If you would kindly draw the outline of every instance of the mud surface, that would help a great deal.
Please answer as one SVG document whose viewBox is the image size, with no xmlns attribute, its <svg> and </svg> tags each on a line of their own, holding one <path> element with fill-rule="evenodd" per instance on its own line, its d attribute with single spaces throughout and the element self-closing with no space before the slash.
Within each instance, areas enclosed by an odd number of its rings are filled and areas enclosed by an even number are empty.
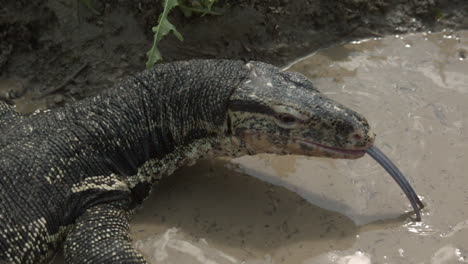
<svg viewBox="0 0 468 264">
<path fill-rule="evenodd" d="M 98 14 L 83 6 L 80 1 L 63 1 L 59 0 L 27 1 L 0 0 L 0 80 L 11 80 L 19 83 L 19 90 L 0 93 L 0 98 L 9 99 L 20 97 L 26 93 L 34 103 L 34 107 L 51 107 L 92 95 L 110 86 L 119 79 L 144 68 L 147 51 L 151 48 L 152 38 L 151 30 L 161 11 L 160 1 L 148 0 L 93 1 Z M 426 30 L 439 30 L 443 28 L 468 28 L 468 6 L 465 0 L 420 0 L 416 1 L 396 0 L 365 1 L 359 0 L 341 0 L 337 1 L 321 0 L 276 0 L 272 1 L 254 0 L 228 1 L 219 1 L 220 16 L 199 16 L 185 17 L 178 9 L 171 13 L 170 18 L 185 38 L 184 43 L 171 36 L 161 42 L 161 51 L 167 61 L 201 58 L 224 58 L 250 60 L 255 59 L 281 65 L 317 49 L 347 40 L 393 33 L 399 33 Z"/>
<path fill-rule="evenodd" d="M 376 143 L 405 173 L 426 205 L 422 222 L 413 222 L 410 217 L 411 206 L 399 188 L 382 168 L 368 156 L 357 160 L 335 160 L 290 156 L 282 157 L 267 155 L 232 160 L 202 161 L 192 167 L 184 168 L 155 187 L 151 197 L 133 220 L 131 229 L 136 245 L 152 263 L 223 264 L 239 263 L 254 264 L 289 263 L 318 264 L 422 263 L 439 264 L 467 263 L 468 249 L 468 183 L 466 178 L 468 145 L 468 85 L 468 58 L 468 31 L 398 35 L 346 44 L 320 51 L 292 65 L 289 69 L 307 74 L 324 93 L 365 115 L 378 135 Z"/>
</svg>

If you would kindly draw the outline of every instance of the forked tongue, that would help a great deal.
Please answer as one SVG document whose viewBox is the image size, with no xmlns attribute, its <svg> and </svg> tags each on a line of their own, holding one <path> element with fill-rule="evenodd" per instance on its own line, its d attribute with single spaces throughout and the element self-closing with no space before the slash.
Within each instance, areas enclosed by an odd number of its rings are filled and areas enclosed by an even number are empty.
<svg viewBox="0 0 468 264">
<path fill-rule="evenodd" d="M 379 163 L 392 177 L 397 183 L 403 191 L 409 200 L 411 204 L 416 215 L 416 221 L 421 221 L 421 215 L 420 210 L 425 207 L 423 203 L 422 203 L 414 190 L 403 174 L 401 172 L 389 158 L 381 151 L 375 146 L 373 146 L 366 150 L 369 155 Z"/>
</svg>

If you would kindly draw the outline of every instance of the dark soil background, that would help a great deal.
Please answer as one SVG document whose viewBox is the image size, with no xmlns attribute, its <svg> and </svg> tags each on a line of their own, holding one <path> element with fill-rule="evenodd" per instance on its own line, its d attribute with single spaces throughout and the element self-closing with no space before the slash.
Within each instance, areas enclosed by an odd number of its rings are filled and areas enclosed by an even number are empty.
<svg viewBox="0 0 468 264">
<path fill-rule="evenodd" d="M 51 107 L 92 95 L 110 86 L 119 79 L 145 68 L 146 54 L 152 43 L 151 27 L 155 25 L 162 10 L 161 0 L 94 0 L 97 15 L 76 0 L 24 1 L 0 0 L 0 99 L 12 102 L 21 98 L 29 102 L 41 102 L 40 107 Z M 166 61 L 183 60 L 198 58 L 222 58 L 265 61 L 279 66 L 322 47 L 326 47 L 347 40 L 418 31 L 468 28 L 468 2 L 464 0 L 332 0 L 222 0 L 216 4 L 223 11 L 221 16 L 197 16 L 185 17 L 180 10 L 174 9 L 169 18 L 185 38 L 182 43 L 171 35 L 162 41 L 160 49 Z"/>
</svg>

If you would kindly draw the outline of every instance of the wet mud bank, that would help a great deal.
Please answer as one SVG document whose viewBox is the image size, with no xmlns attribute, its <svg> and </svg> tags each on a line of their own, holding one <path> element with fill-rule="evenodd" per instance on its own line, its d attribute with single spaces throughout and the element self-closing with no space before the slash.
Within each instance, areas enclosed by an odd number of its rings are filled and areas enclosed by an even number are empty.
<svg viewBox="0 0 468 264">
<path fill-rule="evenodd" d="M 110 86 L 120 78 L 144 68 L 147 53 L 152 43 L 151 29 L 162 9 L 160 1 L 145 0 L 137 1 L 124 0 L 120 1 L 93 1 L 97 13 L 85 7 L 78 1 L 21 1 L 1 0 L 0 5 L 0 81 L 0 98 L 7 100 L 28 95 L 26 101 L 36 103 L 28 111 L 40 107 L 51 107 L 92 95 Z M 278 65 L 283 65 L 292 60 L 315 50 L 348 40 L 397 33 L 446 29 L 468 28 L 468 7 L 464 0 L 452 1 L 423 0 L 415 1 L 389 0 L 372 1 L 352 0 L 330 1 L 326 0 L 292 1 L 283 0 L 267 1 L 242 0 L 238 1 L 219 1 L 218 5 L 223 15 L 185 17 L 178 9 L 170 14 L 170 19 L 186 39 L 182 43 L 171 35 L 160 44 L 161 51 L 166 61 L 181 60 L 196 58 L 223 58 L 266 61 Z M 16 86 L 5 85 L 4 80 L 16 82 Z"/>
</svg>

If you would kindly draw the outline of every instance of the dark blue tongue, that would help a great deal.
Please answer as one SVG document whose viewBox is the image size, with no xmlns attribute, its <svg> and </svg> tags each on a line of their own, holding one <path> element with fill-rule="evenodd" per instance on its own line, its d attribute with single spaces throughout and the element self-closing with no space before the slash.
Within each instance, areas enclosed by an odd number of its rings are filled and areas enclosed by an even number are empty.
<svg viewBox="0 0 468 264">
<path fill-rule="evenodd" d="M 421 221 L 421 216 L 420 209 L 424 208 L 424 204 L 420 200 L 416 193 L 410 184 L 402 173 L 388 157 L 376 147 L 372 146 L 371 148 L 367 149 L 367 153 L 381 165 L 392 177 L 397 183 L 403 191 L 409 200 L 413 208 L 416 215 L 416 221 Z"/>
</svg>

